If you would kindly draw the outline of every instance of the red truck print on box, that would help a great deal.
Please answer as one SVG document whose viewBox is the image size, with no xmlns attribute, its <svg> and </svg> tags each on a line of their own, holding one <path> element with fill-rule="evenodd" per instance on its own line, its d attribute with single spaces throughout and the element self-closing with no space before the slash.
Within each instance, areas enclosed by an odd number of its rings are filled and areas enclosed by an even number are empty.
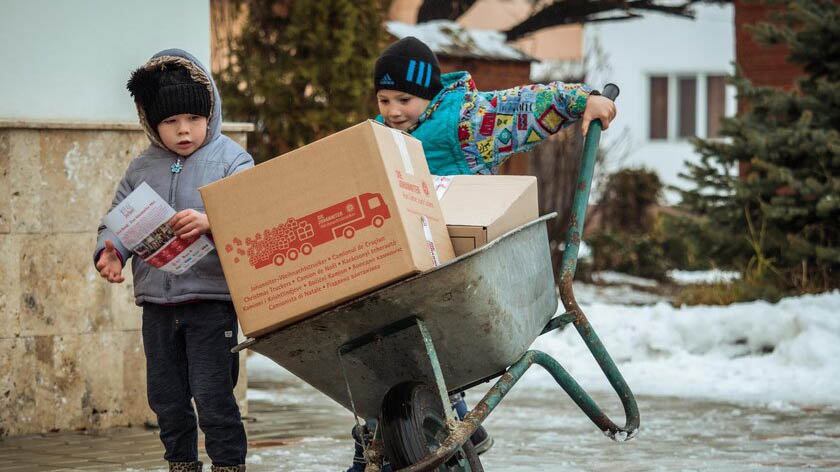
<svg viewBox="0 0 840 472">
<path fill-rule="evenodd" d="M 354 237 L 356 231 L 370 226 L 381 227 L 386 219 L 390 218 L 390 212 L 380 193 L 363 193 L 308 215 L 298 218 L 291 218 L 250 238 L 245 239 L 246 250 L 240 238 L 235 237 L 232 243 L 225 244 L 225 251 L 229 253 L 236 251 L 234 262 L 238 263 L 241 257 L 247 256 L 249 264 L 258 269 L 274 263 L 278 266 L 282 265 L 287 259 L 293 261 L 302 255 L 309 255 L 315 247 L 340 237 L 350 239 Z"/>
</svg>

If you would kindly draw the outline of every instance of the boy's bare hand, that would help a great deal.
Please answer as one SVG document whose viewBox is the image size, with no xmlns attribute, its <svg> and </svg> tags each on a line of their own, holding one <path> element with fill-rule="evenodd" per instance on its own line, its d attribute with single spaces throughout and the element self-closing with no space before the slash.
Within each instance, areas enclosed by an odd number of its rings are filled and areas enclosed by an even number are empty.
<svg viewBox="0 0 840 472">
<path fill-rule="evenodd" d="M 590 124 L 594 119 L 601 119 L 602 130 L 606 130 L 612 120 L 616 115 L 617 111 L 614 101 L 599 95 L 590 95 L 587 100 L 587 104 L 582 119 L 582 133 L 585 138 Z"/>
<path fill-rule="evenodd" d="M 188 239 L 197 237 L 208 232 L 210 228 L 208 219 L 206 215 L 193 209 L 185 209 L 175 214 L 168 222 L 174 233 L 182 239 Z"/>
<path fill-rule="evenodd" d="M 125 279 L 121 276 L 122 264 L 114 246 L 110 239 L 106 239 L 105 244 L 105 249 L 101 252 L 98 260 L 95 266 L 101 276 L 111 283 L 122 283 Z"/>
</svg>

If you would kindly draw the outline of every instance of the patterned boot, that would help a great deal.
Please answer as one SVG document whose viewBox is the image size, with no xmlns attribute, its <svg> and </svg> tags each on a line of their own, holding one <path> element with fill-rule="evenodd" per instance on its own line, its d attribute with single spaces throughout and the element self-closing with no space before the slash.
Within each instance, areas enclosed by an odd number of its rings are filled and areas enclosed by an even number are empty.
<svg viewBox="0 0 840 472">
<path fill-rule="evenodd" d="M 475 447 L 476 454 L 481 455 L 492 447 L 494 443 L 493 437 L 488 434 L 483 425 L 479 425 L 478 427 L 471 437 L 471 441 Z M 468 410 L 465 402 L 463 398 L 463 393 L 459 394 L 450 395 L 450 402 L 459 419 L 463 419 L 468 414 Z"/>
<path fill-rule="evenodd" d="M 169 462 L 169 472 L 202 472 L 203 466 L 202 462 L 198 461 L 192 462 Z"/>
<path fill-rule="evenodd" d="M 374 432 L 376 429 L 376 420 L 369 420 L 366 424 L 354 426 L 351 433 L 354 440 L 355 448 L 352 465 L 344 472 L 364 472 L 368 468 L 367 460 L 365 456 L 365 448 L 370 447 L 371 443 L 374 438 Z M 382 472 L 392 472 L 392 469 L 386 460 L 383 460 L 383 464 L 381 469 L 376 469 Z M 372 451 L 368 450 L 369 454 Z"/>
<path fill-rule="evenodd" d="M 242 465 L 232 466 L 219 466 L 211 465 L 211 472 L 246 472 L 246 467 L 243 463 Z"/>
<path fill-rule="evenodd" d="M 362 443 L 366 428 L 362 425 L 357 425 L 351 430 L 351 434 L 354 440 L 355 448 L 351 467 L 346 470 L 346 472 L 364 472 L 366 465 L 366 460 L 364 456 L 364 448 Z"/>
</svg>

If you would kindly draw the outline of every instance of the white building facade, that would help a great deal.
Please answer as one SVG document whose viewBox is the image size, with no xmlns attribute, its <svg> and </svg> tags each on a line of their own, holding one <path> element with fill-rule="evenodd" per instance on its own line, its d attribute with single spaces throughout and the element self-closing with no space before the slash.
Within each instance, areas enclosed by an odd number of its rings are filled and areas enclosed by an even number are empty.
<svg viewBox="0 0 840 472">
<path fill-rule="evenodd" d="M 617 101 L 618 114 L 603 140 L 604 146 L 613 148 L 603 171 L 615 170 L 620 167 L 645 167 L 656 171 L 665 184 L 685 188 L 690 183 L 678 177 L 678 173 L 686 171 L 685 162 L 699 162 L 699 157 L 689 139 L 694 136 L 705 138 L 718 136 L 720 116 L 734 116 L 736 109 L 734 88 L 724 84 L 724 78 L 734 73 L 735 47 L 734 8 L 730 5 L 697 5 L 695 19 L 646 12 L 642 19 L 586 24 L 584 28 L 585 59 L 587 63 L 587 84 L 601 88 L 605 82 L 615 82 L 622 91 Z M 676 192 L 666 192 L 666 203 L 676 203 L 678 199 Z"/>
</svg>

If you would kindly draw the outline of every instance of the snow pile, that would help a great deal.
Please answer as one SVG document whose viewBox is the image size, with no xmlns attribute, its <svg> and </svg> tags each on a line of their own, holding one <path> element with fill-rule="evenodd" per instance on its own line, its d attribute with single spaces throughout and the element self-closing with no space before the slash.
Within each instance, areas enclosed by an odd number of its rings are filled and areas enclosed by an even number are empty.
<svg viewBox="0 0 840 472">
<path fill-rule="evenodd" d="M 644 307 L 602 303 L 583 304 L 582 308 L 634 392 L 638 394 L 687 397 L 743 402 L 840 405 L 840 298 L 840 292 L 783 299 L 777 305 L 761 301 L 735 304 L 724 307 L 699 306 L 675 308 L 665 303 Z M 532 348 L 544 351 L 556 358 L 585 388 L 595 391 L 612 391 L 609 385 L 575 329 L 570 325 L 564 331 L 539 337 Z M 540 367 L 535 367 L 519 383 L 537 387 L 559 388 L 551 377 Z"/>
<path fill-rule="evenodd" d="M 667 272 L 667 276 L 676 283 L 681 285 L 700 284 L 706 284 L 725 283 L 740 279 L 741 275 L 739 272 L 731 271 L 711 270 L 707 271 L 696 271 L 672 270 Z"/>
</svg>

